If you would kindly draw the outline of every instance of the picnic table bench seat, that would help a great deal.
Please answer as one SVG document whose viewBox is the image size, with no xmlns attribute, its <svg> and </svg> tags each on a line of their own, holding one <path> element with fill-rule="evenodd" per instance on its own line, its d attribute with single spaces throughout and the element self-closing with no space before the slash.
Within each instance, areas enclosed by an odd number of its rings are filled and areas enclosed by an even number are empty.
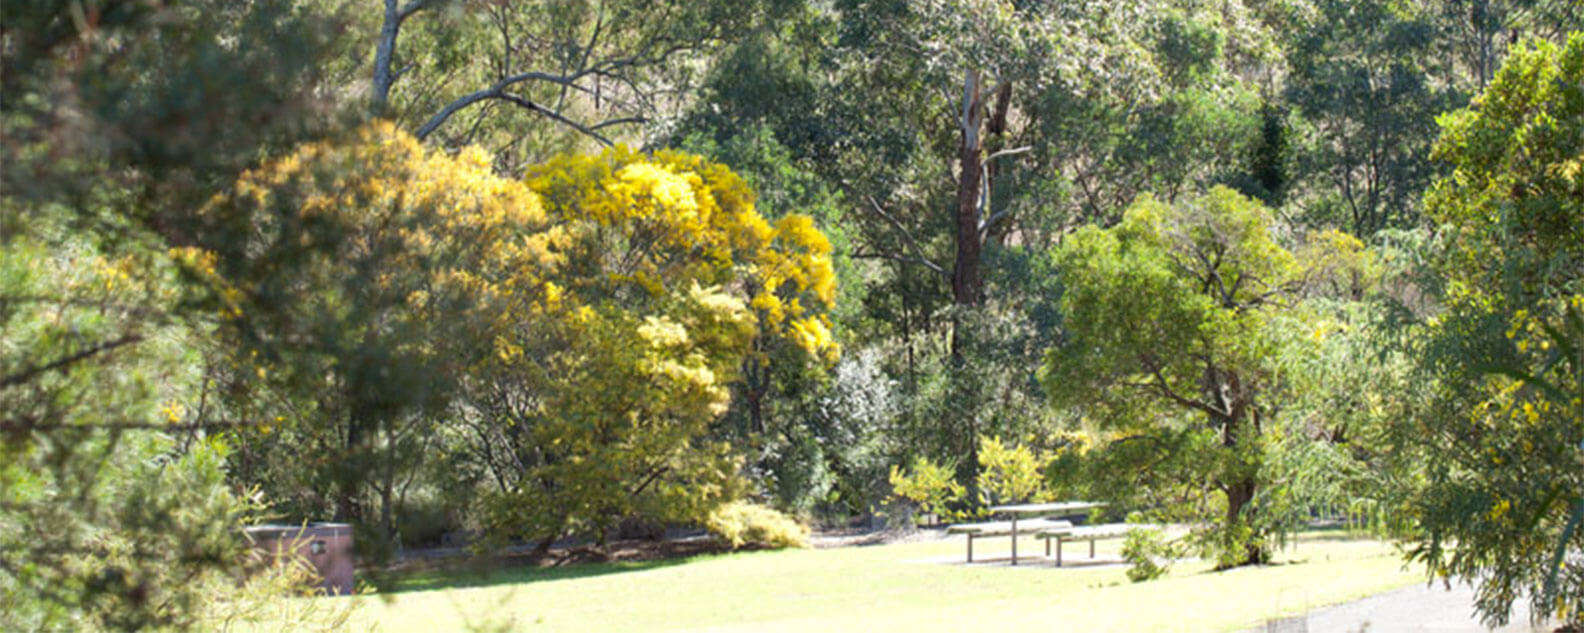
<svg viewBox="0 0 1584 633">
<path fill-rule="evenodd" d="M 1095 541 L 1122 538 L 1134 529 L 1161 530 L 1161 526 L 1150 524 L 1111 523 L 1095 525 L 1040 528 L 1034 536 L 1046 541 L 1047 557 L 1051 552 L 1051 541 L 1055 540 L 1055 564 L 1059 567 L 1062 563 L 1062 544 L 1068 540 L 1088 540 L 1090 547 L 1090 558 L 1095 558 Z"/>
<path fill-rule="evenodd" d="M 967 536 L 967 562 L 973 563 L 973 543 L 975 538 L 1006 536 L 1012 536 L 1014 532 L 1014 521 L 995 521 L 989 522 L 951 525 L 947 530 L 947 534 L 962 534 Z M 1070 521 L 1036 518 L 1026 520 L 1016 521 L 1016 531 L 1025 533 L 1048 529 L 1060 529 L 1072 527 Z M 1016 550 L 1014 543 L 1014 559 Z"/>
<path fill-rule="evenodd" d="M 1012 521 L 994 521 L 990 522 L 959 524 L 955 524 L 947 528 L 947 534 L 966 534 L 976 536 L 1002 536 L 1011 534 L 1012 526 Z M 1069 528 L 1073 525 L 1069 521 L 1044 519 L 1018 520 L 1019 531 L 1036 531 L 1046 529 Z"/>
</svg>

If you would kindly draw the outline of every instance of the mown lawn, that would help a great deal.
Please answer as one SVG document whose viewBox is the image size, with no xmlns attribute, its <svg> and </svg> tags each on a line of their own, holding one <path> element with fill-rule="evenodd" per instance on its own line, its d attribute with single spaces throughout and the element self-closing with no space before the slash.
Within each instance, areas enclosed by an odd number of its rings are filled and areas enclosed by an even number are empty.
<svg viewBox="0 0 1584 633">
<path fill-rule="evenodd" d="M 1408 585 L 1423 578 L 1417 571 L 1406 569 L 1391 546 L 1334 532 L 1305 533 L 1270 566 L 1216 573 L 1200 562 L 1181 563 L 1164 579 L 1142 584 L 1128 583 L 1122 566 L 1057 568 L 1030 560 L 1027 565 L 963 565 L 961 536 L 941 541 L 835 549 L 745 553 L 651 563 L 579 566 L 555 570 L 521 569 L 486 577 L 433 575 L 409 579 L 405 589 L 385 596 L 362 597 L 352 620 L 357 630 L 420 632 L 463 630 L 550 631 L 971 631 L 975 630 L 1196 631 L 1235 630 L 1258 625 L 1265 620 Z M 1007 539 L 992 539 L 976 544 L 976 556 L 1006 555 Z M 1087 556 L 1087 545 L 1068 545 L 1067 562 L 1083 561 Z M 1041 544 L 1031 538 L 1019 545 L 1020 553 L 1042 552 Z M 1115 555 L 1121 541 L 1101 542 L 1100 555 Z"/>
</svg>

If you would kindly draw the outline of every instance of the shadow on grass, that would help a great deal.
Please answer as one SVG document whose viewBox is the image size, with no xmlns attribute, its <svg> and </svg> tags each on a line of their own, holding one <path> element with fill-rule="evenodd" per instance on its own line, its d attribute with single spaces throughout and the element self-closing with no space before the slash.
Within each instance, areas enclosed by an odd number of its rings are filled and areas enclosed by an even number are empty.
<svg viewBox="0 0 1584 633">
<path fill-rule="evenodd" d="M 490 559 L 440 568 L 391 573 L 381 593 L 394 594 L 455 589 L 488 587 L 573 579 L 649 570 L 685 564 L 711 555 L 702 554 L 693 556 L 652 560 L 569 564 L 564 566 L 541 566 L 529 563 L 512 564 Z"/>
<path fill-rule="evenodd" d="M 1292 536 L 1293 542 L 1354 542 L 1375 541 L 1380 539 L 1365 530 L 1357 529 L 1323 528 L 1295 532 Z"/>
<path fill-rule="evenodd" d="M 1304 544 L 1329 543 L 1356 543 L 1383 542 L 1380 538 L 1372 535 L 1366 531 L 1346 528 L 1326 527 L 1300 529 L 1291 534 L 1286 545 L 1275 549 L 1274 553 L 1295 552 L 1298 546 Z M 1242 565 L 1218 569 L 1213 567 L 1199 572 L 1197 575 L 1212 575 L 1237 570 L 1274 568 L 1308 564 L 1314 561 L 1312 556 L 1300 558 L 1274 559 L 1263 563 L 1248 565 Z"/>
</svg>

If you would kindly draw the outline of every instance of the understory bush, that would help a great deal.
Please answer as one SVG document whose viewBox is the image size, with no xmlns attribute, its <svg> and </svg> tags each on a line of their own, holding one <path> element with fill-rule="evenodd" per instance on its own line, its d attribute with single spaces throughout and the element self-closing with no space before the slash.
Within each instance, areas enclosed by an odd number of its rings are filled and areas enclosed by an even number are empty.
<svg viewBox="0 0 1584 633">
<path fill-rule="evenodd" d="M 953 479 L 956 468 L 954 463 L 937 464 L 927 457 L 916 457 L 908 470 L 904 471 L 893 465 L 889 474 L 895 497 L 906 500 L 917 506 L 922 513 L 934 515 L 940 519 L 955 520 L 956 516 L 949 507 L 961 500 L 965 493 L 964 487 Z"/>
<path fill-rule="evenodd" d="M 1128 531 L 1122 549 L 1122 556 L 1131 565 L 1125 574 L 1132 582 L 1142 582 L 1158 578 L 1166 574 L 1175 560 L 1181 557 L 1181 548 L 1175 543 L 1167 538 L 1161 530 L 1140 528 Z"/>
<path fill-rule="evenodd" d="M 775 549 L 790 547 L 806 547 L 808 543 L 808 529 L 783 513 L 766 506 L 745 502 L 734 502 L 719 507 L 707 517 L 706 527 L 710 533 L 728 542 L 735 548 L 754 546 Z"/>
</svg>

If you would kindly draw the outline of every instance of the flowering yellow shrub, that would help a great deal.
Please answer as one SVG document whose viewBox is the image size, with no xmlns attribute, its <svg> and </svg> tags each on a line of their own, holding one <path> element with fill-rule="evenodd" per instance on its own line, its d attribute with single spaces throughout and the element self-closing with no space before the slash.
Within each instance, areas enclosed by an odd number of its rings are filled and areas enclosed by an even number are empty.
<svg viewBox="0 0 1584 633">
<path fill-rule="evenodd" d="M 753 503 L 735 502 L 718 508 L 710 514 L 706 521 L 706 526 L 709 532 L 731 544 L 735 549 L 750 545 L 774 549 L 793 547 L 808 547 L 808 529 L 775 509 Z"/>
<path fill-rule="evenodd" d="M 728 444 L 708 439 L 710 424 L 726 412 L 742 364 L 765 339 L 781 339 L 817 359 L 834 359 L 838 351 L 826 313 L 835 299 L 830 244 L 806 216 L 789 216 L 772 225 L 754 209 L 752 192 L 729 169 L 688 154 L 662 151 L 651 156 L 618 147 L 597 155 L 563 156 L 531 170 L 524 180 L 539 196 L 552 230 L 545 247 L 556 256 L 543 265 L 513 269 L 510 285 L 537 288 L 511 320 L 515 324 L 498 344 L 502 351 L 485 371 L 487 388 L 475 404 L 518 469 L 493 504 L 490 523 L 500 532 L 544 540 L 569 531 L 601 534 L 625 515 L 696 521 L 739 493 L 738 466 Z"/>
<path fill-rule="evenodd" d="M 333 371 L 343 399 L 328 406 L 393 437 L 398 423 L 420 417 L 469 426 L 499 485 L 485 522 L 510 536 L 553 537 L 569 531 L 600 533 L 626 515 L 697 519 L 738 494 L 737 465 L 729 445 L 708 439 L 708 429 L 730 404 L 730 386 L 760 337 L 781 338 L 819 359 L 836 357 L 827 314 L 835 293 L 829 243 L 807 217 L 789 216 L 772 225 L 755 211 L 749 188 L 726 168 L 683 153 L 640 154 L 620 147 L 598 155 L 559 157 L 517 181 L 495 175 L 487 154 L 470 148 L 454 156 L 428 149 L 387 122 L 374 122 L 347 139 L 308 145 L 245 175 L 234 189 L 204 209 L 213 225 L 251 236 L 245 244 L 221 245 L 225 252 L 186 247 L 173 253 L 187 273 L 214 286 L 217 312 L 246 340 L 250 332 L 286 333 L 276 341 L 304 341 L 330 363 L 300 368 L 299 375 Z M 264 377 L 269 354 L 247 358 Z"/>
<path fill-rule="evenodd" d="M 554 236 L 537 196 L 521 182 L 493 174 L 488 154 L 472 147 L 454 156 L 427 149 L 389 122 L 376 121 L 346 138 L 305 145 L 293 153 L 244 174 L 232 191 L 217 197 L 199 214 L 216 225 L 246 223 L 246 231 L 234 226 L 229 233 L 251 236 L 242 244 L 219 243 L 220 254 L 194 247 L 173 248 L 172 256 L 187 273 L 216 288 L 220 314 L 237 321 L 247 320 L 245 304 L 284 313 L 264 316 L 297 322 L 314 315 L 357 313 L 358 322 L 319 323 L 320 327 L 357 329 L 378 321 L 418 326 L 438 319 L 454 332 L 466 326 L 501 327 L 501 303 L 518 293 L 543 291 L 539 282 L 527 283 L 515 271 L 547 268 L 557 257 L 549 248 Z"/>
<path fill-rule="evenodd" d="M 764 336 L 785 336 L 809 354 L 833 361 L 840 347 L 832 338 L 828 311 L 835 301 L 835 278 L 829 242 L 808 216 L 792 214 L 772 224 L 758 213 L 747 185 L 727 168 L 687 153 L 663 151 L 647 156 L 619 146 L 597 155 L 565 155 L 532 170 L 526 178 L 531 188 L 543 196 L 547 213 L 576 233 L 582 244 L 573 251 L 588 259 L 579 266 L 602 273 L 568 281 L 571 292 L 600 297 L 625 295 L 638 288 L 656 298 L 692 283 L 723 288 L 728 294 L 746 299 Z"/>
</svg>

